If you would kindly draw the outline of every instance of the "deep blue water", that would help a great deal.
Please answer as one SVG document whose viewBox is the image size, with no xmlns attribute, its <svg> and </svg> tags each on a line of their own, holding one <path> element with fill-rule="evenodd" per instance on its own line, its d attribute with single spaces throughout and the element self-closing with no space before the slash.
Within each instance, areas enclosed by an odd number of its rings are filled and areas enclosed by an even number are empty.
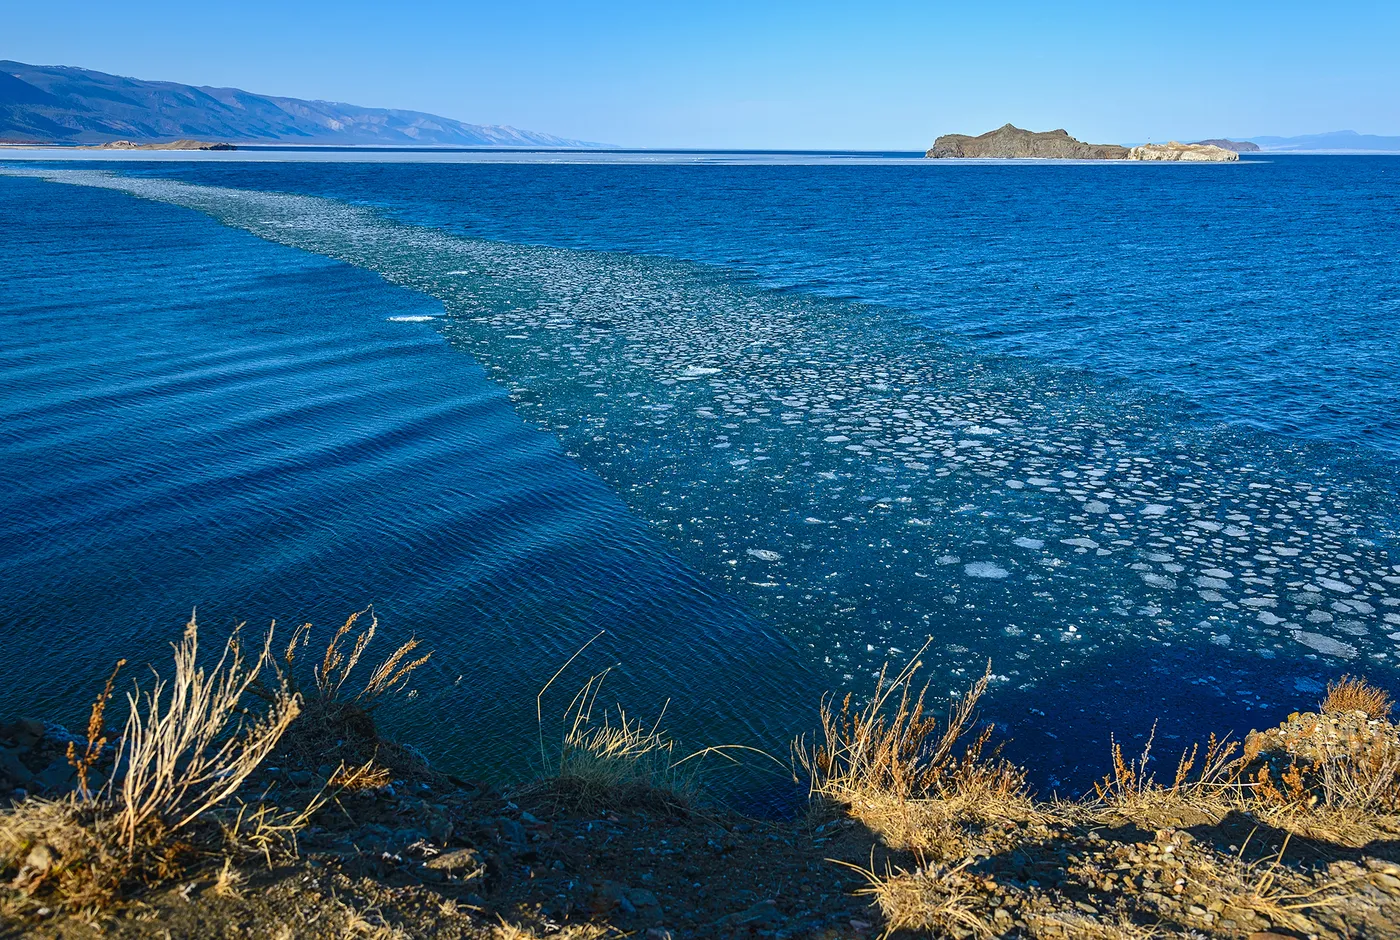
<svg viewBox="0 0 1400 940">
<path fill-rule="evenodd" d="M 535 747 L 533 692 L 595 629 L 609 629 L 579 670 L 621 663 L 614 688 L 635 713 L 659 711 L 686 742 L 759 744 L 782 751 L 786 736 L 808 728 L 822 690 L 867 685 L 871 671 L 934 638 L 925 658 L 938 690 L 964 685 L 989 657 L 999 680 L 987 708 L 1047 784 L 1081 785 L 1104 764 L 1108 731 L 1130 739 L 1160 717 L 1166 739 L 1257 725 L 1314 700 L 1325 679 L 1350 670 L 1394 686 L 1400 615 L 1396 498 L 1400 434 L 1400 157 L 1298 157 L 1225 166 L 151 164 L 23 169 L 78 186 L 0 175 L 1 262 L 0 610 L 6 638 L 0 665 L 33 678 L 0 691 L 0 711 L 26 704 L 74 714 L 117 655 L 156 657 L 194 604 L 208 624 L 310 619 L 323 626 L 372 600 L 390 636 L 417 632 L 438 652 L 399 721 L 432 728 L 425 749 L 440 760 L 487 773 Z"/>
</svg>

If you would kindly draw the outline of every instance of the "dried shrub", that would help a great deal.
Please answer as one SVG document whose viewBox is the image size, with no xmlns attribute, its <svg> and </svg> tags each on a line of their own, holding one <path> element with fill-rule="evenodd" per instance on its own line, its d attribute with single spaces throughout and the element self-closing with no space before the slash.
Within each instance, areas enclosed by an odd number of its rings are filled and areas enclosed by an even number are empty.
<svg viewBox="0 0 1400 940">
<path fill-rule="evenodd" d="M 102 722 L 116 673 L 93 705 L 86 748 L 70 748 L 69 757 L 80 774 L 80 788 L 66 799 L 55 801 L 27 800 L 0 815 L 0 871 L 15 873 L 10 885 L 22 897 L 66 909 L 104 908 L 119 900 L 129 884 L 156 884 L 182 875 L 190 864 L 218 846 L 216 817 L 275 745 L 300 711 L 299 698 L 283 686 L 271 693 L 266 710 L 249 711 L 243 698 L 271 661 L 269 630 L 259 654 L 251 661 L 244 656 L 237 631 L 229 638 L 218 661 L 209 669 L 200 664 L 197 623 L 192 616 L 174 650 L 174 673 L 168 680 L 156 673 L 148 688 L 137 687 L 126 697 L 130 711 L 117 747 L 114 774 L 105 786 L 93 793 L 88 776 L 105 744 Z"/>
<path fill-rule="evenodd" d="M 69 741 L 66 754 L 69 763 L 74 768 L 78 783 L 78 795 L 84 799 L 91 799 L 93 794 L 90 785 L 90 780 L 108 742 L 104 721 L 106 707 L 112 698 L 116 677 L 126 663 L 126 659 L 120 659 L 116 664 L 102 691 L 94 701 L 90 711 L 85 745 L 80 755 L 74 741 Z"/>
<path fill-rule="evenodd" d="M 1248 761 L 1240 752 L 1240 743 L 1227 735 L 1220 737 L 1212 733 L 1203 747 L 1196 743 L 1185 749 L 1177 761 L 1170 785 L 1162 785 L 1148 766 L 1156 736 L 1155 723 L 1139 756 L 1132 759 L 1124 758 L 1122 745 L 1110 734 L 1109 745 L 1113 760 L 1112 770 L 1094 783 L 1093 790 L 1100 806 L 1111 807 L 1134 818 L 1165 817 L 1216 820 L 1238 804 L 1250 789 L 1242 777 Z"/>
<path fill-rule="evenodd" d="M 300 698 L 282 686 L 274 694 L 266 712 L 250 716 L 241 708 L 242 698 L 270 661 L 271 630 L 266 636 L 260 655 L 249 665 L 240 650 L 237 631 L 229 639 L 217 664 L 208 672 L 198 664 L 198 629 L 192 616 L 181 642 L 174 647 L 175 673 L 169 682 L 157 676 L 150 689 L 129 694 L 130 712 L 118 753 L 118 765 L 124 770 L 114 788 L 117 823 L 123 844 L 132 852 L 145 833 L 155 826 L 166 834 L 178 832 L 207 811 L 230 797 L 271 751 L 301 710 Z"/>
<path fill-rule="evenodd" d="M 1319 707 L 1322 712 L 1329 715 L 1341 715 L 1356 712 L 1362 712 L 1372 719 L 1382 721 L 1388 720 L 1394 704 L 1392 697 L 1384 690 L 1370 684 L 1364 679 L 1345 675 L 1328 684 L 1326 697 Z"/>
<path fill-rule="evenodd" d="M 991 666 L 954 704 L 944 722 L 927 712 L 928 683 L 914 691 L 914 679 L 922 663 L 917 656 L 891 679 L 885 667 L 879 674 L 873 696 L 861 707 L 847 694 L 836 709 L 828 698 L 821 707 L 821 741 L 811 748 L 802 740 L 796 745 L 797 757 L 809 776 L 813 794 L 845 804 L 870 796 L 899 801 L 950 797 L 962 793 L 975 793 L 989 801 L 1023 798 L 1026 790 L 1024 772 L 999 756 L 999 748 L 989 749 L 992 727 L 975 728 L 976 705 L 991 682 Z"/>
</svg>

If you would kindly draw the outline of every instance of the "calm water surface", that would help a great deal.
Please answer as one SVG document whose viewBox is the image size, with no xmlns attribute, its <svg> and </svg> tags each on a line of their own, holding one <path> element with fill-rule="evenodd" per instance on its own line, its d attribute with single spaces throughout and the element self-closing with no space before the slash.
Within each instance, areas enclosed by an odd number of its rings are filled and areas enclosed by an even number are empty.
<svg viewBox="0 0 1400 940">
<path fill-rule="evenodd" d="M 0 180 L 4 337 L 0 342 L 0 585 L 5 667 L 33 684 L 6 684 L 0 706 L 72 716 L 117 655 L 157 657 L 193 605 L 207 624 L 310 619 L 324 627 L 372 600 L 390 636 L 416 632 L 438 651 L 400 722 L 422 726 L 432 757 L 489 773 L 535 748 L 533 692 L 582 641 L 606 627 L 579 672 L 620 664 L 613 688 L 635 712 L 659 711 L 686 742 L 782 745 L 809 724 L 822 689 L 866 686 L 873 670 L 922 646 L 937 689 L 960 687 L 991 658 L 997 689 L 987 708 L 1048 785 L 1080 785 L 1103 765 L 1108 731 L 1130 738 L 1160 716 L 1167 741 L 1210 728 L 1244 730 L 1314 700 L 1326 678 L 1348 670 L 1394 685 L 1400 622 L 1396 497 L 1400 434 L 1400 159 L 1331 157 L 1219 166 L 131 164 L 110 167 L 14 166 Z"/>
</svg>

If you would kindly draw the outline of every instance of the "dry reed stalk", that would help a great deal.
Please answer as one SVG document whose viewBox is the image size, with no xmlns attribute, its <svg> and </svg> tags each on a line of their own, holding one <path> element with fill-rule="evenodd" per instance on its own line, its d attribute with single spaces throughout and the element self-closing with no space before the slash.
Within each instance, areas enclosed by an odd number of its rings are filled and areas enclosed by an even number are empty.
<svg viewBox="0 0 1400 940">
<path fill-rule="evenodd" d="M 116 820 L 122 844 L 132 852 L 142 831 L 158 821 L 169 833 L 179 830 L 231 796 L 274 747 L 300 711 L 300 699 L 284 687 L 275 692 L 266 713 L 249 718 L 241 708 L 241 699 L 270 660 L 271 631 L 267 634 L 260 654 L 250 665 L 244 658 L 236 633 L 230 637 L 217 664 L 209 671 L 199 666 L 197 624 L 192 615 L 180 644 L 174 644 L 174 678 L 168 681 L 157 675 L 151 688 L 128 694 L 130 712 L 118 754 L 118 765 L 124 772 L 115 785 Z"/>
<path fill-rule="evenodd" d="M 372 605 L 363 610 L 352 613 L 328 642 L 321 664 L 312 668 L 318 697 L 325 702 L 341 702 L 344 685 L 356 668 L 376 633 L 378 624 Z M 403 689 L 412 673 L 427 662 L 433 656 L 430 652 L 416 659 L 407 658 L 421 643 L 416 638 L 409 638 L 372 671 L 364 687 L 349 700 L 368 708 L 384 696 Z M 298 648 L 305 648 L 311 625 L 306 623 L 296 629 L 284 653 L 283 660 L 289 668 L 295 661 Z M 361 617 L 367 613 L 370 617 L 369 625 L 356 629 Z M 343 644 L 353 635 L 353 640 L 348 651 Z"/>
<path fill-rule="evenodd" d="M 68 742 L 66 756 L 68 761 L 75 771 L 78 782 L 78 796 L 84 800 L 91 800 L 93 795 L 89 785 L 90 775 L 108 741 L 105 732 L 104 720 L 106 707 L 112 696 L 117 675 L 126 663 L 126 659 L 119 659 L 107 680 L 103 690 L 94 701 L 90 711 L 85 745 L 82 755 L 78 754 L 75 742 Z"/>
</svg>

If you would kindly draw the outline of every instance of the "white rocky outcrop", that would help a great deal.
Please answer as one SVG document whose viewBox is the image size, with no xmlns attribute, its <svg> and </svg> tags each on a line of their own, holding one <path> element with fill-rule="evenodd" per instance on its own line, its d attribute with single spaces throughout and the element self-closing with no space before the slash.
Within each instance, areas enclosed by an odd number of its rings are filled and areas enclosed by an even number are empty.
<svg viewBox="0 0 1400 940">
<path fill-rule="evenodd" d="M 1174 141 L 1164 144 L 1150 144 L 1133 147 L 1128 151 L 1127 159 L 1132 160 L 1190 162 L 1221 162 L 1236 161 L 1240 158 L 1237 152 L 1213 145 L 1205 144 L 1184 144 Z"/>
</svg>

